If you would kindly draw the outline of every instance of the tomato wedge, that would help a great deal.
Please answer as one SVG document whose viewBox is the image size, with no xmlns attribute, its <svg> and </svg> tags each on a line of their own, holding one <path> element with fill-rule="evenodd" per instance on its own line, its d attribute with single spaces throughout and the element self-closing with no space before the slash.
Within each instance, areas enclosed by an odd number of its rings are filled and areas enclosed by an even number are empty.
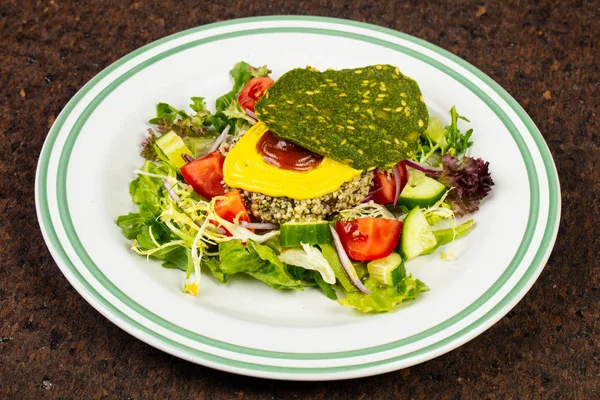
<svg viewBox="0 0 600 400">
<path fill-rule="evenodd" d="M 250 222 L 250 218 L 247 209 L 238 189 L 233 189 L 223 195 L 228 199 L 216 200 L 214 210 L 222 218 L 233 223 L 236 216 L 240 213 L 239 222 L 243 221 Z"/>
<path fill-rule="evenodd" d="M 218 151 L 215 151 L 192 161 L 183 166 L 180 170 L 186 183 L 192 186 L 195 192 L 208 199 L 216 196 L 225 194 L 225 188 L 223 184 L 223 167 L 224 159 Z"/>
<path fill-rule="evenodd" d="M 368 261 L 385 257 L 392 253 L 398 243 L 402 227 L 402 222 L 393 219 L 375 218 L 361 218 L 349 221 L 343 221 L 341 220 L 336 222 L 336 230 L 339 236 L 344 249 L 350 258 L 360 261 Z"/>
<path fill-rule="evenodd" d="M 254 111 L 255 103 L 261 98 L 265 92 L 274 82 L 270 77 L 258 77 L 256 78 L 252 78 L 242 89 L 239 94 L 237 99 L 242 109 L 248 109 Z"/>
<path fill-rule="evenodd" d="M 233 189 L 223 195 L 227 198 L 225 199 L 216 201 L 214 209 L 219 216 L 225 220 L 233 223 L 237 215 L 239 215 L 238 222 L 251 222 L 247 209 L 238 189 Z M 231 236 L 230 232 L 224 228 L 227 236 Z M 210 221 L 217 225 L 219 225 L 214 221 Z"/>
<path fill-rule="evenodd" d="M 374 190 L 373 200 L 375 203 L 383 205 L 393 203 L 395 200 L 396 186 L 395 181 L 393 176 L 384 171 L 379 170 L 375 170 L 374 175 L 374 183 L 373 192 Z M 400 172 L 401 187 L 399 192 L 401 192 L 408 180 L 408 174 L 405 162 L 401 160 L 397 165 Z"/>
</svg>

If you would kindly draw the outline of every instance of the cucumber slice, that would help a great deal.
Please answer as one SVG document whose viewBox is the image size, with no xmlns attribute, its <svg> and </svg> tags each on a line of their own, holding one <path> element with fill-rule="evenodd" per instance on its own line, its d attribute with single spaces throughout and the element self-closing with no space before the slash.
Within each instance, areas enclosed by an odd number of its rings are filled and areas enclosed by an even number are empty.
<svg viewBox="0 0 600 400">
<path fill-rule="evenodd" d="M 402 191 L 398 200 L 398 204 L 403 205 L 411 210 L 415 207 L 426 208 L 436 203 L 443 196 L 447 189 L 444 185 L 436 180 L 426 176 L 424 173 L 416 170 L 412 170 L 409 175 L 408 182 Z"/>
<path fill-rule="evenodd" d="M 181 154 L 187 154 L 193 157 L 192 153 L 183 141 L 181 137 L 177 135 L 174 131 L 169 131 L 161 136 L 156 140 L 156 144 L 167 157 L 169 161 L 174 167 L 179 168 L 186 164 Z"/>
<path fill-rule="evenodd" d="M 400 246 L 401 254 L 405 260 L 411 259 L 427 252 L 437 246 L 437 240 L 423 213 L 420 208 L 416 207 L 412 210 L 411 210 L 403 222 L 403 228 Z"/>
<path fill-rule="evenodd" d="M 289 222 L 281 225 L 280 230 L 280 242 L 282 247 L 295 247 L 300 246 L 302 242 L 309 245 L 322 244 L 328 244 L 333 243 L 328 221 L 319 221 L 317 222 Z"/>
<path fill-rule="evenodd" d="M 406 276 L 406 271 L 400 255 L 394 252 L 386 257 L 372 261 L 367 264 L 368 271 L 371 277 L 379 282 L 388 286 L 394 287 Z"/>
</svg>

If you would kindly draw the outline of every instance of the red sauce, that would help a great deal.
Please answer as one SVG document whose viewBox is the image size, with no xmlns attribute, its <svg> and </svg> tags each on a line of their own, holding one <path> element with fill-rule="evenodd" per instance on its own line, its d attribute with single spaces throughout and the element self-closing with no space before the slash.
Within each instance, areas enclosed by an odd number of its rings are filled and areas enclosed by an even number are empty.
<svg viewBox="0 0 600 400">
<path fill-rule="evenodd" d="M 274 135 L 271 131 L 267 131 L 260 139 L 257 144 L 257 149 L 266 163 L 275 167 L 288 170 L 299 171 L 310 171 L 319 165 L 322 161 L 323 157 L 293 143 L 284 140 Z"/>
</svg>

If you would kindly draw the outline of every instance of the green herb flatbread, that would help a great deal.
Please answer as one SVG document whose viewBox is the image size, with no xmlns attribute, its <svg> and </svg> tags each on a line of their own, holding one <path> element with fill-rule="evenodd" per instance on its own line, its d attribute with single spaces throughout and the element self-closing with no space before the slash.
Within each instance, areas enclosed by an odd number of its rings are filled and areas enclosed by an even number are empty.
<svg viewBox="0 0 600 400">
<path fill-rule="evenodd" d="M 272 132 L 285 139 L 296 143 L 314 152 L 348 164 L 356 169 L 391 168 L 399 161 L 409 157 L 416 151 L 418 138 L 428 125 L 428 112 L 417 83 L 401 73 L 398 68 L 390 65 L 375 65 L 357 69 L 331 70 L 321 72 L 311 67 L 291 70 L 276 81 L 256 104 L 255 110 L 260 120 L 266 124 Z"/>
</svg>

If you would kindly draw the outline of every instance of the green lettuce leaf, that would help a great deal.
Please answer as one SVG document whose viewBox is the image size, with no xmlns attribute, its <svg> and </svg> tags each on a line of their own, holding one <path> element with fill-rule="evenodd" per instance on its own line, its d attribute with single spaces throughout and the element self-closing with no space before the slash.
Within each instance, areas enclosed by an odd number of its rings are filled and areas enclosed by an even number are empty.
<svg viewBox="0 0 600 400">
<path fill-rule="evenodd" d="M 332 300 L 338 300 L 337 294 L 335 290 L 333 285 L 331 285 L 324 281 L 321 275 L 318 271 L 311 270 L 310 272 L 312 276 L 312 278 L 316 284 L 327 297 Z"/>
<path fill-rule="evenodd" d="M 426 284 L 418 279 L 414 279 L 411 275 L 407 275 L 396 287 L 390 287 L 381 285 L 372 278 L 368 278 L 364 283 L 371 292 L 370 296 L 365 294 L 353 291 L 346 294 L 348 296 L 337 301 L 342 305 L 352 307 L 361 312 L 386 312 L 391 310 L 398 304 L 404 301 L 414 299 L 422 292 L 429 290 Z"/>
<path fill-rule="evenodd" d="M 266 284 L 275 289 L 302 289 L 301 282 L 291 277 L 288 273 L 284 264 L 279 260 L 275 251 L 270 247 L 266 245 L 262 245 L 249 240 L 245 247 L 240 240 L 229 240 L 231 241 L 219 243 L 219 252 L 220 268 L 222 272 L 228 275 L 239 273 L 245 273 Z"/>
<path fill-rule="evenodd" d="M 116 221 L 117 224 L 121 229 L 123 233 L 126 238 L 131 240 L 136 238 L 142 231 L 143 227 L 149 224 L 156 218 L 156 214 L 149 210 L 145 210 L 138 212 L 132 212 L 128 214 L 119 216 Z"/>
<path fill-rule="evenodd" d="M 173 269 L 178 269 L 186 272 L 188 268 L 188 250 L 183 247 L 177 247 L 165 255 L 164 260 L 165 260 L 162 264 L 162 268 Z"/>
<path fill-rule="evenodd" d="M 187 273 L 192 271 L 193 267 L 191 264 L 191 254 L 189 249 L 182 247 L 174 247 L 173 250 L 164 255 L 165 262 L 161 263 L 163 268 L 172 269 L 178 269 Z M 219 261 L 217 258 L 211 257 L 204 257 L 201 262 L 201 266 L 209 270 L 214 277 L 222 283 L 227 282 L 227 276 L 220 270 Z"/>
<path fill-rule="evenodd" d="M 310 270 L 297 266 L 285 264 L 290 275 L 294 278 L 302 281 L 303 286 L 308 287 L 318 287 L 323 293 L 327 297 L 332 300 L 337 300 L 338 298 L 337 294 L 333 285 L 326 283 L 318 271 Z"/>
<path fill-rule="evenodd" d="M 221 270 L 220 265 L 218 258 L 212 257 L 210 258 L 203 258 L 201 265 L 209 269 L 213 276 L 222 283 L 226 283 L 228 276 Z"/>
<path fill-rule="evenodd" d="M 121 228 L 124 235 L 129 239 L 133 239 L 142 233 L 142 229 L 150 224 L 157 219 L 162 210 L 160 206 L 164 193 L 160 180 L 144 175 L 137 175 L 139 176 L 130 183 L 129 191 L 133 201 L 138 207 L 138 211 L 129 213 L 118 217 L 116 221 L 117 225 Z M 146 161 L 140 169 L 145 172 L 161 175 L 168 175 L 172 169 L 167 163 L 156 164 L 152 162 Z"/>
</svg>

